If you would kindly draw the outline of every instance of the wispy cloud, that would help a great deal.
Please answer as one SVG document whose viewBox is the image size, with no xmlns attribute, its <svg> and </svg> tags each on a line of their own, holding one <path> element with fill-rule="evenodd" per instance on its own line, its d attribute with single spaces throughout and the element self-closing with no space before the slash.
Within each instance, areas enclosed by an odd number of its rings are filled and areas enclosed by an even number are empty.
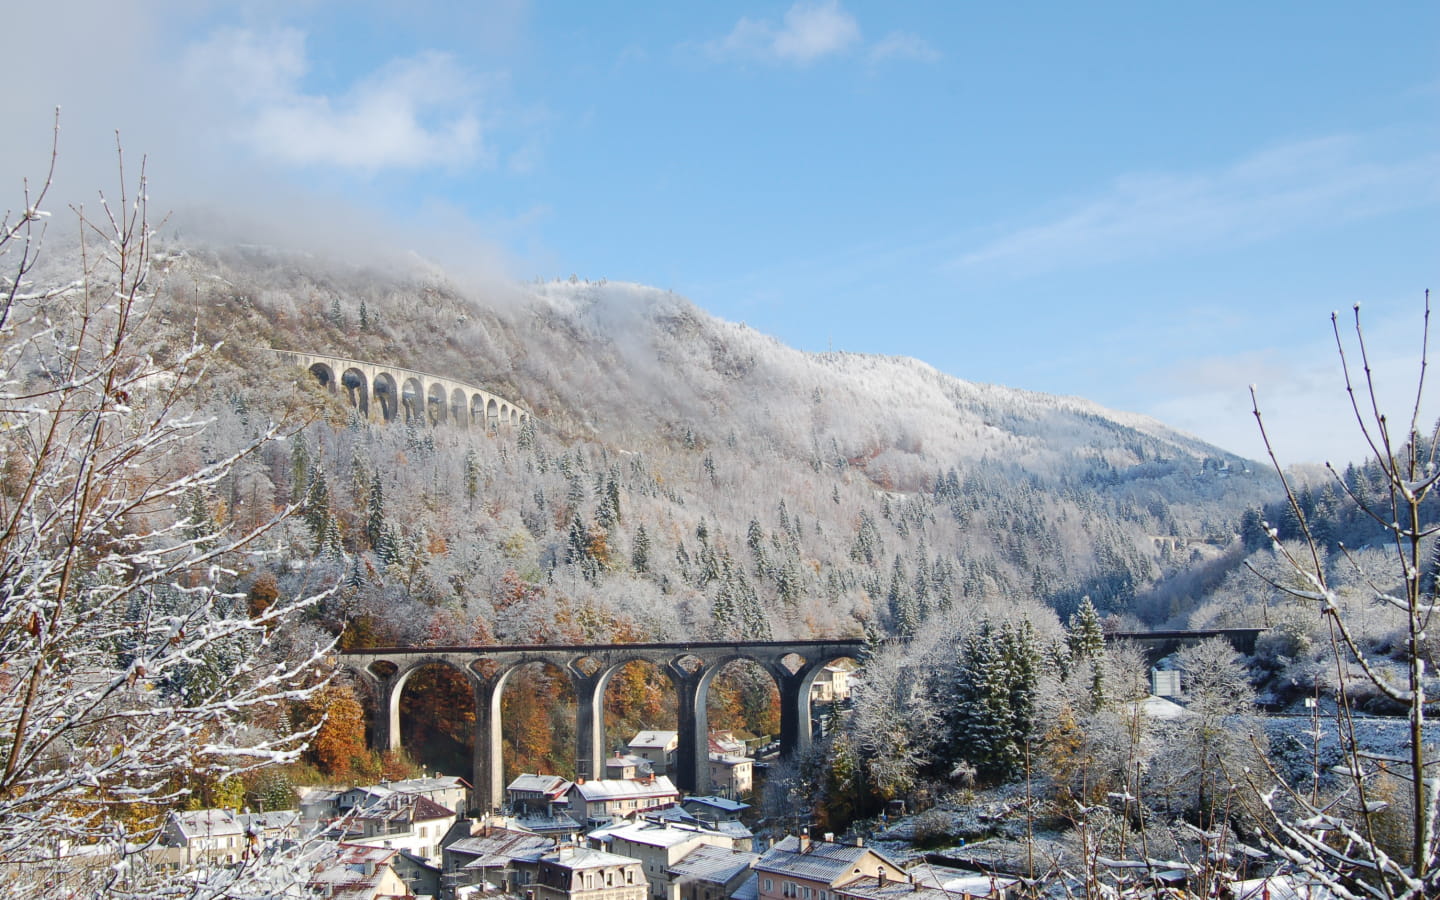
<svg viewBox="0 0 1440 900">
<path fill-rule="evenodd" d="M 891 61 L 911 61 L 925 63 L 935 63 L 941 59 L 941 54 L 928 42 L 920 36 L 908 32 L 896 31 L 890 33 L 872 46 L 867 54 L 869 61 L 876 64 Z"/>
<path fill-rule="evenodd" d="M 825 57 L 848 51 L 861 40 L 859 23 L 834 0 L 826 2 L 805 2 L 801 0 L 788 9 L 779 24 L 767 19 L 758 20 L 742 17 L 728 35 L 707 45 L 707 49 L 716 57 L 758 59 L 771 62 L 799 65 L 807 65 Z"/>
<path fill-rule="evenodd" d="M 233 96 L 239 111 L 234 125 L 239 137 L 260 157 L 285 164 L 305 166 L 332 166 L 368 173 L 390 168 L 457 167 L 485 157 L 479 120 L 474 108 L 477 89 L 474 77 L 446 53 L 430 52 L 392 61 L 333 95 L 304 92 L 301 82 L 309 68 L 302 31 L 286 28 L 262 32 L 241 28 L 223 28 L 188 50 L 185 69 L 193 81 L 209 88 L 222 87 Z"/>
<path fill-rule="evenodd" d="M 1338 223 L 1440 202 L 1440 154 L 1431 153 L 1398 160 L 1368 158 L 1366 142 L 1352 137 L 1332 137 L 1283 145 L 1256 154 L 1212 172 L 1137 174 L 1116 178 L 1105 192 L 1050 221 L 1021 228 L 958 256 L 955 265 L 1007 264 L 1050 268 L 1079 263 L 1109 262 L 1178 249 L 1253 242 L 1320 222 Z"/>
</svg>

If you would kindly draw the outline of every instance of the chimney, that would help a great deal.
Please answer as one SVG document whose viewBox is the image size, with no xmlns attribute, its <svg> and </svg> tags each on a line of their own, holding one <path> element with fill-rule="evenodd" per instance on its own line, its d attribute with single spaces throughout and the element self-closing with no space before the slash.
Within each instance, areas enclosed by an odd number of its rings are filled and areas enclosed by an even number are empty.
<svg viewBox="0 0 1440 900">
<path fill-rule="evenodd" d="M 864 848 L 864 838 L 856 836 L 854 843 L 854 846 L 858 848 Z"/>
<path fill-rule="evenodd" d="M 882 889 L 886 887 L 888 879 L 887 878 L 887 874 L 883 866 L 878 868 L 877 869 L 877 876 L 878 888 Z"/>
<path fill-rule="evenodd" d="M 799 845 L 799 851 L 801 854 L 808 853 L 811 848 L 811 840 L 808 831 L 803 831 L 798 835 Z"/>
</svg>

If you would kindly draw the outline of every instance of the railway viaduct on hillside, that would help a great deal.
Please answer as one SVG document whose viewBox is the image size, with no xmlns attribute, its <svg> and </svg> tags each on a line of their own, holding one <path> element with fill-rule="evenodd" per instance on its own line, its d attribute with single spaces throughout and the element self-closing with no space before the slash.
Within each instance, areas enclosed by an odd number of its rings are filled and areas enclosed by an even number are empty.
<svg viewBox="0 0 1440 900">
<path fill-rule="evenodd" d="M 476 426 L 497 429 L 502 426 L 517 427 L 532 417 L 531 413 L 517 404 L 474 385 L 414 370 L 327 355 L 285 350 L 269 350 L 285 362 L 310 372 L 326 390 L 343 395 L 364 420 L 385 423 L 400 421 L 436 425 L 448 423 L 466 427 Z"/>
<path fill-rule="evenodd" d="M 504 804 L 501 746 L 501 698 L 507 679 L 522 666 L 540 662 L 569 676 L 576 697 L 577 777 L 604 778 L 604 696 L 607 683 L 627 662 L 650 662 L 668 676 L 676 691 L 678 712 L 677 786 L 690 793 L 709 792 L 707 700 L 710 683 L 726 664 L 735 660 L 752 660 L 772 676 L 779 690 L 781 711 L 780 753 L 791 754 L 808 748 L 811 741 L 811 686 L 827 664 L 841 658 L 858 658 L 864 641 L 855 639 L 787 642 L 653 643 L 586 645 L 520 645 L 413 649 L 393 648 L 344 651 L 338 661 L 373 687 L 378 704 L 371 736 L 378 750 L 400 748 L 400 696 L 406 680 L 421 667 L 439 664 L 462 673 L 473 690 L 475 715 L 473 778 L 477 804 L 490 808 Z"/>
</svg>

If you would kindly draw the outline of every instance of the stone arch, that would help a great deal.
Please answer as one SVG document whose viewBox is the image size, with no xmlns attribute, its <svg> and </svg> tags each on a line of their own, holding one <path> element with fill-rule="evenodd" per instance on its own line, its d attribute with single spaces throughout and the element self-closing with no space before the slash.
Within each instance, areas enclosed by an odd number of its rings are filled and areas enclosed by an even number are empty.
<svg viewBox="0 0 1440 900">
<path fill-rule="evenodd" d="M 504 759 L 507 745 L 516 753 L 536 751 L 534 746 L 521 746 L 522 737 L 533 740 L 536 728 L 542 728 L 548 741 L 548 757 L 554 763 L 546 762 L 542 770 L 574 780 L 576 774 L 577 716 L 580 698 L 571 674 L 561 660 L 544 656 L 534 656 L 499 669 L 493 683 L 490 708 L 495 776 L 502 787 L 523 771 L 538 771 L 523 764 L 515 771 L 506 773 Z M 519 721 L 520 714 L 530 714 L 530 721 Z"/>
<path fill-rule="evenodd" d="M 497 425 L 508 425 L 510 417 L 510 408 L 508 404 L 502 402 L 499 407 Z"/>
<path fill-rule="evenodd" d="M 469 423 L 472 427 L 478 425 L 483 427 L 485 420 L 485 399 L 483 395 L 479 393 L 475 393 L 471 395 L 469 406 Z"/>
<path fill-rule="evenodd" d="M 384 692 L 384 714 L 388 721 L 389 749 L 400 749 L 406 745 L 402 730 L 404 697 L 406 688 L 416 674 L 424 670 L 439 667 L 455 675 L 454 682 L 464 685 L 471 698 L 465 701 L 467 706 L 473 707 L 473 688 L 475 681 L 473 675 L 455 661 L 443 656 L 427 654 L 397 667 L 391 679 L 388 691 Z M 468 766 L 461 772 L 468 771 Z"/>
<path fill-rule="evenodd" d="M 322 387 L 333 393 L 336 391 L 336 380 L 334 372 L 330 365 L 324 362 L 315 362 L 308 367 L 308 371 L 314 376 Z"/>
<path fill-rule="evenodd" d="M 431 382 L 426 393 L 426 421 L 433 425 L 439 425 L 447 422 L 448 406 L 447 391 L 441 382 Z"/>
<path fill-rule="evenodd" d="M 382 419 L 387 423 L 395 421 L 401 413 L 400 395 L 398 385 L 394 376 L 387 372 L 380 372 L 375 377 L 373 385 L 373 394 L 379 406 Z"/>
<path fill-rule="evenodd" d="M 359 368 L 351 367 L 345 370 L 340 379 L 340 383 L 343 388 L 351 406 L 358 411 L 362 418 L 369 418 L 369 386 L 365 375 Z"/>
<path fill-rule="evenodd" d="M 516 408 L 512 407 L 510 414 L 510 424 L 514 426 L 519 424 L 519 414 Z"/>
<path fill-rule="evenodd" d="M 420 423 L 424 421 L 425 409 L 425 395 L 421 381 L 415 376 L 410 376 L 404 380 L 401 390 L 401 404 L 404 414 L 404 421 L 408 423 L 413 422 Z"/>
<path fill-rule="evenodd" d="M 459 426 L 466 427 L 469 423 L 465 393 L 463 389 L 456 387 L 450 392 L 450 405 L 449 416 L 451 421 Z"/>
<path fill-rule="evenodd" d="M 487 428 L 492 428 L 498 427 L 499 405 L 493 397 L 488 400 L 486 407 L 486 422 Z"/>
</svg>

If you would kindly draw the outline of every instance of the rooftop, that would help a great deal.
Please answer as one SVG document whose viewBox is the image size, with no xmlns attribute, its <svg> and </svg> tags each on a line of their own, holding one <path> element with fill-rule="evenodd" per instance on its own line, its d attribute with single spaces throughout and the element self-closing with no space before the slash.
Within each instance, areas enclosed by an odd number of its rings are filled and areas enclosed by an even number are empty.
<svg viewBox="0 0 1440 900">
<path fill-rule="evenodd" d="M 800 838 L 792 835 L 784 838 L 765 852 L 755 864 L 757 870 L 769 871 L 834 884 L 844 876 L 853 874 L 856 862 L 868 854 L 880 855 L 870 848 L 825 841 L 808 841 L 808 849 L 804 849 Z M 897 865 L 881 855 L 881 859 L 898 869 Z"/>
<path fill-rule="evenodd" d="M 578 782 L 572 788 L 587 802 L 600 802 L 621 799 L 659 798 L 669 796 L 678 796 L 678 791 L 667 776 L 657 776 L 643 780 L 635 779 L 607 779 Z"/>
<path fill-rule="evenodd" d="M 699 845 L 670 867 L 671 875 L 677 878 L 681 877 L 721 884 L 727 883 L 741 871 L 748 870 L 758 857 L 757 854 L 708 845 Z"/>
</svg>

